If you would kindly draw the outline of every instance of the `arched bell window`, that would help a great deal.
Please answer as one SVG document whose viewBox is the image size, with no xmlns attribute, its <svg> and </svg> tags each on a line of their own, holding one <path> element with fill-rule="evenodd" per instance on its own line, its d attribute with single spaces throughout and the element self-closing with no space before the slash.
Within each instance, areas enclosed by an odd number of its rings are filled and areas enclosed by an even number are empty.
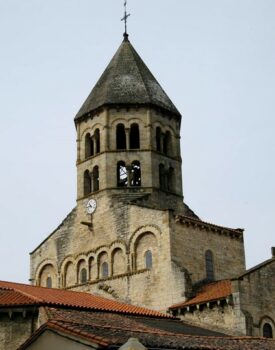
<svg viewBox="0 0 275 350">
<path fill-rule="evenodd" d="M 122 124 L 118 124 L 116 128 L 116 148 L 121 150 L 126 149 L 126 137 L 125 126 Z"/>
<path fill-rule="evenodd" d="M 87 272 L 86 268 L 82 268 L 80 274 L 80 282 L 82 283 L 86 283 L 87 281 Z"/>
<path fill-rule="evenodd" d="M 117 186 L 119 187 L 123 187 L 128 186 L 128 180 L 127 169 L 124 161 L 119 161 L 117 164 Z"/>
<path fill-rule="evenodd" d="M 158 127 L 156 129 L 156 150 L 160 152 L 161 150 L 161 129 L 162 128 Z"/>
<path fill-rule="evenodd" d="M 214 267 L 213 254 L 211 250 L 207 250 L 205 253 L 205 258 L 206 276 L 207 280 L 212 281 L 214 280 Z"/>
<path fill-rule="evenodd" d="M 94 134 L 95 146 L 95 154 L 100 153 L 100 133 L 99 129 L 96 129 Z"/>
<path fill-rule="evenodd" d="M 98 166 L 95 166 L 93 169 L 93 190 L 94 192 L 99 190 L 99 170 Z"/>
<path fill-rule="evenodd" d="M 269 323 L 265 323 L 263 326 L 263 337 L 268 338 L 273 338 L 273 330 L 270 324 Z"/>
<path fill-rule="evenodd" d="M 132 124 L 130 128 L 130 149 L 139 149 L 140 147 L 140 140 L 139 125 L 137 124 Z"/>
<path fill-rule="evenodd" d="M 92 188 L 91 185 L 91 178 L 89 170 L 86 170 L 84 173 L 84 195 L 89 195 L 87 194 L 91 193 Z"/>
<path fill-rule="evenodd" d="M 160 189 L 165 190 L 166 188 L 165 173 L 164 165 L 162 164 L 160 164 L 159 167 L 159 185 Z"/>
<path fill-rule="evenodd" d="M 85 137 L 85 158 L 87 158 L 94 155 L 94 149 L 92 137 L 91 137 L 90 133 L 87 133 Z"/>
<path fill-rule="evenodd" d="M 101 273 L 103 278 L 107 278 L 109 274 L 109 270 L 108 263 L 106 262 L 104 262 L 101 267 Z"/>
<path fill-rule="evenodd" d="M 168 171 L 168 191 L 173 192 L 175 189 L 175 179 L 174 168 L 170 167 Z"/>
<path fill-rule="evenodd" d="M 151 250 L 147 250 L 145 253 L 144 257 L 145 261 L 145 268 L 150 269 L 152 268 L 153 263 L 152 254 Z"/>
<path fill-rule="evenodd" d="M 48 288 L 52 288 L 52 278 L 51 277 L 47 277 L 46 283 L 46 287 Z"/>
<path fill-rule="evenodd" d="M 131 165 L 131 183 L 130 181 L 131 186 L 141 186 L 141 171 L 140 162 L 138 161 L 133 161 Z"/>
<path fill-rule="evenodd" d="M 168 131 L 167 131 L 164 136 L 163 139 L 163 153 L 166 155 L 171 155 L 171 133 Z"/>
</svg>

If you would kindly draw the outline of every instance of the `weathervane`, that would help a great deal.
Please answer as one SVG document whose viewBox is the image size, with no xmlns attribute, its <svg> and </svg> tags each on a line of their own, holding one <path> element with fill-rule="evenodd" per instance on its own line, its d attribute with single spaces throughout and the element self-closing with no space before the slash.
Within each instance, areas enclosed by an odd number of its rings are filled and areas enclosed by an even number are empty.
<svg viewBox="0 0 275 350">
<path fill-rule="evenodd" d="M 127 10 L 127 0 L 125 0 L 124 3 L 124 9 L 125 7 L 124 13 L 124 17 L 120 20 L 123 21 L 124 21 L 125 25 L 125 31 L 124 36 L 128 37 L 127 30 L 127 20 L 130 15 L 130 12 L 128 15 Z"/>
</svg>

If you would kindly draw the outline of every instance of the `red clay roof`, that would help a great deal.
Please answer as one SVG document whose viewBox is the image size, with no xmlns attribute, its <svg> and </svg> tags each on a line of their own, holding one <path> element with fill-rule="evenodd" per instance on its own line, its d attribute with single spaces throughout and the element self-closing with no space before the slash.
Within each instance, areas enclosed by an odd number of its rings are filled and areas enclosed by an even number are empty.
<svg viewBox="0 0 275 350">
<path fill-rule="evenodd" d="M 171 315 L 166 315 L 156 311 L 132 305 L 126 304 L 84 292 L 66 291 L 67 290 L 40 287 L 32 286 L 24 284 L 0 281 L 0 307 L 29 306 L 33 305 L 42 306 L 64 307 L 82 309 L 104 311 L 110 312 L 145 316 L 163 318 L 171 318 Z"/>
<path fill-rule="evenodd" d="M 227 297 L 232 293 L 231 282 L 230 280 L 222 280 L 220 281 L 215 282 L 202 286 L 202 287 L 195 297 L 187 301 L 173 305 L 169 308 L 172 309 L 179 308 L 194 305 L 201 304 L 207 302 L 214 301 L 226 298 Z"/>
</svg>

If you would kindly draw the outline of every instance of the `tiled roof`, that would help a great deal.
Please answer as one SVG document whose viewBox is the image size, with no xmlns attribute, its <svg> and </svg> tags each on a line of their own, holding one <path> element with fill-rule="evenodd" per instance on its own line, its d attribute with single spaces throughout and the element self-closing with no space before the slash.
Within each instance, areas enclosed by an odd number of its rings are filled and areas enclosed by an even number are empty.
<svg viewBox="0 0 275 350">
<path fill-rule="evenodd" d="M 47 288 L 32 286 L 24 284 L 0 281 L 0 307 L 32 305 L 43 306 L 68 307 L 71 308 L 95 310 L 135 315 L 141 315 L 145 316 L 167 318 L 172 317 L 156 311 L 128 304 L 126 304 L 91 294 L 82 292 L 68 291 L 60 289 Z"/>
<path fill-rule="evenodd" d="M 143 61 L 134 48 L 128 40 L 124 40 L 88 97 L 77 114 L 75 120 L 105 105 L 112 105 L 116 106 L 121 105 L 151 105 L 165 110 L 180 118 L 180 114 L 172 102 Z"/>
<path fill-rule="evenodd" d="M 127 342 L 128 338 L 138 338 L 141 343 L 148 349 L 156 348 L 169 349 L 180 349 L 193 350 L 197 349 L 204 350 L 238 350 L 242 349 L 259 350 L 275 350 L 275 341 L 270 339 L 249 337 L 231 337 L 219 335 L 213 335 L 209 330 L 209 335 L 203 335 L 192 333 L 187 333 L 184 323 L 176 320 L 162 319 L 151 319 L 151 324 L 146 323 L 149 318 L 125 315 L 104 314 L 104 317 L 99 313 L 81 311 L 59 310 L 51 310 L 53 318 L 32 336 L 19 350 L 27 349 L 26 345 L 30 344 L 44 329 L 49 329 L 56 330 L 60 333 L 70 334 L 95 343 L 104 348 L 113 346 L 117 347 Z M 197 328 L 198 333 L 201 330 Z"/>
<path fill-rule="evenodd" d="M 223 299 L 231 295 L 232 291 L 231 284 L 231 280 L 220 280 L 222 281 L 213 282 L 202 286 L 199 291 L 195 297 L 187 301 L 173 305 L 169 308 L 171 309 L 175 309 L 204 303 Z"/>
<path fill-rule="evenodd" d="M 183 223 L 192 223 L 197 225 L 201 227 L 203 227 L 205 226 L 214 230 L 220 231 L 224 231 L 231 232 L 234 236 L 238 236 L 238 237 L 243 235 L 244 229 L 239 228 L 235 229 L 230 228 L 214 224 L 203 221 L 197 218 L 192 217 L 183 215 L 177 215 L 176 218 L 176 222 Z"/>
</svg>

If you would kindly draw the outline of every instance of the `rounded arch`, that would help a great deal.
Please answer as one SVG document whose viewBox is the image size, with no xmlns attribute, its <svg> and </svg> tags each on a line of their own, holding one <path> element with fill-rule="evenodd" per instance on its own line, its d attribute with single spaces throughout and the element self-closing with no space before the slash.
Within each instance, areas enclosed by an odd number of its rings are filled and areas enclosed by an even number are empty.
<svg viewBox="0 0 275 350">
<path fill-rule="evenodd" d="M 132 123 L 130 126 L 130 149 L 139 149 L 140 147 L 140 135 L 139 124 L 135 123 Z"/>
<path fill-rule="evenodd" d="M 130 182 L 131 187 L 132 186 L 139 187 L 141 186 L 141 166 L 139 161 L 138 160 L 134 160 L 131 164 Z"/>
<path fill-rule="evenodd" d="M 83 258 L 84 257 L 80 258 L 76 264 L 77 278 L 77 283 L 81 283 L 80 284 L 88 282 L 87 281 L 88 276 L 87 269 L 87 261 Z"/>
<path fill-rule="evenodd" d="M 100 278 L 105 278 L 109 276 L 109 258 L 108 251 L 105 249 L 103 249 L 98 252 L 97 257 L 98 276 Z"/>
<path fill-rule="evenodd" d="M 116 125 L 116 149 L 119 150 L 125 150 L 126 148 L 126 136 L 125 125 L 122 123 L 120 123 Z"/>
<path fill-rule="evenodd" d="M 153 260 L 154 262 L 154 266 L 157 266 L 158 258 L 158 244 L 156 236 L 152 232 L 148 231 L 144 232 L 138 236 L 134 244 L 134 266 L 133 266 L 135 270 L 140 270 L 145 268 L 150 269 L 153 267 Z"/>
<path fill-rule="evenodd" d="M 39 277 L 41 274 L 42 269 L 47 265 L 52 265 L 54 270 L 55 275 L 57 276 L 58 274 L 58 269 L 55 261 L 51 259 L 44 259 L 44 260 L 40 262 L 41 263 L 37 266 L 34 276 L 35 274 L 35 279 L 38 283 L 39 279 Z"/>
<path fill-rule="evenodd" d="M 98 165 L 96 165 L 93 167 L 92 176 L 92 188 L 93 192 L 95 192 L 99 190 L 100 180 L 99 168 Z"/>
<path fill-rule="evenodd" d="M 88 268 L 89 276 L 89 280 L 93 280 L 97 279 L 97 264 L 96 259 L 94 254 L 88 257 Z"/>
<path fill-rule="evenodd" d="M 41 267 L 38 274 L 38 278 L 37 281 L 39 286 L 51 288 L 56 288 L 58 287 L 57 282 L 57 275 L 56 270 L 53 264 L 48 262 L 49 263 L 46 263 L 42 266 Z"/>
<path fill-rule="evenodd" d="M 63 268 L 63 275 L 62 273 L 63 279 L 63 287 L 67 287 L 75 285 L 77 282 L 77 274 L 75 262 L 74 262 L 71 260 L 67 260 Z"/>
<path fill-rule="evenodd" d="M 128 174 L 126 166 L 126 163 L 123 161 L 118 161 L 117 164 L 117 187 L 124 187 L 128 186 Z"/>
<path fill-rule="evenodd" d="M 96 128 L 94 133 L 94 137 L 95 145 L 94 144 L 95 150 L 95 154 L 101 153 L 100 152 L 100 129 L 98 128 Z"/>
<path fill-rule="evenodd" d="M 85 152 L 85 159 L 86 159 L 94 155 L 94 146 L 91 134 L 89 133 L 88 132 L 85 136 L 85 144 L 84 142 L 85 146 L 84 145 Z"/>
<path fill-rule="evenodd" d="M 83 129 L 80 135 L 80 138 L 83 139 L 83 137 L 84 137 L 86 133 L 90 133 L 92 136 L 97 128 L 100 130 L 101 133 L 104 128 L 103 124 L 98 122 L 96 124 L 90 125 Z"/>
<path fill-rule="evenodd" d="M 147 232 L 153 233 L 157 241 L 157 246 L 159 247 L 160 244 L 161 232 L 160 228 L 156 225 L 146 225 L 140 227 L 136 230 L 134 231 L 129 240 L 129 246 L 128 244 L 129 251 L 132 255 L 134 252 L 135 248 L 135 244 L 140 236 Z"/>
<path fill-rule="evenodd" d="M 91 175 L 89 170 L 85 170 L 83 177 L 84 177 L 83 182 L 83 188 L 84 196 L 90 194 L 92 191 L 92 180 Z"/>
<path fill-rule="evenodd" d="M 116 247 L 112 250 L 111 257 L 111 274 L 113 275 L 117 275 L 125 273 L 127 269 L 126 262 L 126 256 L 125 252 L 120 248 L 122 247 Z"/>
<path fill-rule="evenodd" d="M 268 316 L 265 316 L 261 318 L 260 323 L 260 334 L 262 337 L 269 338 L 275 338 L 275 324 L 273 320 L 273 319 Z"/>
</svg>

